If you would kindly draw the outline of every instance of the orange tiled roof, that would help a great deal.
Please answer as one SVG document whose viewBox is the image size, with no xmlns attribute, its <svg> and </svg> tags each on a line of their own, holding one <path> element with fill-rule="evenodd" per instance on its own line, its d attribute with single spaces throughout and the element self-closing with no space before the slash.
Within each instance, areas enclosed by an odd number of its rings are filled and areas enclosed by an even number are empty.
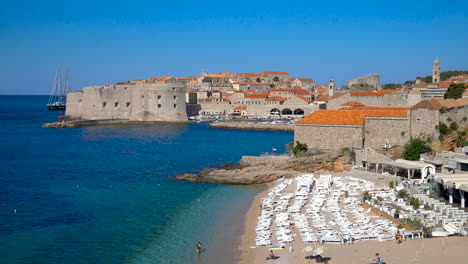
<svg viewBox="0 0 468 264">
<path fill-rule="evenodd" d="M 276 71 L 267 71 L 260 73 L 263 74 L 277 74 L 286 75 L 290 74 L 288 72 Z"/>
<path fill-rule="evenodd" d="M 427 83 L 423 81 L 419 82 L 421 83 L 415 84 L 413 88 L 426 88 L 428 84 L 429 83 Z"/>
<path fill-rule="evenodd" d="M 353 101 L 349 101 L 340 105 L 341 106 L 349 106 L 354 107 L 361 106 L 365 106 L 365 104 L 360 103 L 362 102 Z"/>
<path fill-rule="evenodd" d="M 158 82 L 163 82 L 168 80 L 174 77 L 169 76 L 165 76 L 163 77 L 149 77 L 150 80 L 156 80 Z"/>
<path fill-rule="evenodd" d="M 272 97 L 269 98 L 265 100 L 267 101 L 283 101 L 283 102 L 287 100 L 286 98 L 279 96 L 274 96 Z"/>
<path fill-rule="evenodd" d="M 366 117 L 407 117 L 408 110 L 407 109 L 403 110 L 320 110 L 313 113 L 304 118 L 295 124 L 311 124 L 334 125 L 363 125 Z"/>
<path fill-rule="evenodd" d="M 245 94 L 244 98 L 268 98 L 269 94 L 270 93 L 265 93 L 259 94 L 251 93 L 249 94 Z"/>
<path fill-rule="evenodd" d="M 441 81 L 439 84 L 439 88 L 449 88 L 451 83 L 453 82 L 445 81 Z"/>
<path fill-rule="evenodd" d="M 228 76 L 224 74 L 221 74 L 218 73 L 214 74 L 208 74 L 207 77 L 218 78 L 228 78 Z"/>
<path fill-rule="evenodd" d="M 313 94 L 311 92 L 304 89 L 291 89 L 292 92 L 297 95 L 309 95 Z"/>
<path fill-rule="evenodd" d="M 259 75 L 255 73 L 239 73 L 239 76 L 248 77 L 256 77 Z"/>
<path fill-rule="evenodd" d="M 359 106 L 350 108 L 342 109 L 339 110 L 386 110 L 390 111 L 397 110 L 407 110 L 411 108 L 410 106 L 390 106 L 384 107 L 366 106 Z"/>
<path fill-rule="evenodd" d="M 267 84 L 260 82 L 237 82 L 233 84 L 248 85 L 267 85 Z"/>
<path fill-rule="evenodd" d="M 355 97 L 356 96 L 383 96 L 388 93 L 392 93 L 396 91 L 397 90 L 391 89 L 385 89 L 375 92 L 351 92 L 351 96 Z"/>
<path fill-rule="evenodd" d="M 247 106 L 238 106 L 233 109 L 235 110 L 246 110 L 247 108 Z"/>
<path fill-rule="evenodd" d="M 307 102 L 308 103 L 313 103 L 313 101 L 303 96 L 296 96 L 301 99 L 302 99 L 302 100 Z"/>
<path fill-rule="evenodd" d="M 468 98 L 452 99 L 435 98 L 428 100 L 424 100 L 418 103 L 411 108 L 412 109 L 421 109 L 438 110 L 444 107 L 448 109 L 456 107 L 464 106 L 468 105 Z"/>
<path fill-rule="evenodd" d="M 197 80 L 192 80 L 187 83 L 197 83 Z"/>
</svg>

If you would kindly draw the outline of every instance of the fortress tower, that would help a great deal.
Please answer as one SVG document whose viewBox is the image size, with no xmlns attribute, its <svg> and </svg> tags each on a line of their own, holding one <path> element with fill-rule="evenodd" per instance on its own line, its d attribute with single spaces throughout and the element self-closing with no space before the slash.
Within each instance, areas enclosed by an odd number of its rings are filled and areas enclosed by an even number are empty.
<svg viewBox="0 0 468 264">
<path fill-rule="evenodd" d="M 436 58 L 433 63 L 432 78 L 432 82 L 435 83 L 439 83 L 440 81 L 440 63 L 438 59 L 439 58 Z"/>
<path fill-rule="evenodd" d="M 334 95 L 335 87 L 335 83 L 333 79 L 331 79 L 329 85 L 328 95 L 331 97 L 335 96 Z"/>
</svg>

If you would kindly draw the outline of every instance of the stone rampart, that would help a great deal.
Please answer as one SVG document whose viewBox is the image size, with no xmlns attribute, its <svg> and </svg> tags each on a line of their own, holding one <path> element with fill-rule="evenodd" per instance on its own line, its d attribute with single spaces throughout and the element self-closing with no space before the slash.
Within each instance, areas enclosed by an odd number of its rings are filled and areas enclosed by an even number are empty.
<svg viewBox="0 0 468 264">
<path fill-rule="evenodd" d="M 67 103 L 66 118 L 69 120 L 107 120 L 111 119 L 118 120 L 149 121 L 187 121 L 185 95 L 185 90 L 182 83 L 172 83 L 170 84 L 158 84 L 116 85 L 94 86 L 86 87 L 81 91 L 68 93 L 67 98 Z"/>
</svg>

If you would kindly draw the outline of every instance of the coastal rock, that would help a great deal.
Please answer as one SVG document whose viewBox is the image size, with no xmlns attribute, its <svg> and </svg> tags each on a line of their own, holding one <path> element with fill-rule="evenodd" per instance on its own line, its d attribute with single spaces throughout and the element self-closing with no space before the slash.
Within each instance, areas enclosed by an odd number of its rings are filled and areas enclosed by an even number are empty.
<svg viewBox="0 0 468 264">
<path fill-rule="evenodd" d="M 258 184 L 271 182 L 281 177 L 287 177 L 285 178 L 294 177 L 300 174 L 294 171 L 280 170 L 270 168 L 272 167 L 262 166 L 254 166 L 252 167 L 248 167 L 241 169 L 230 170 L 222 169 L 207 169 L 203 171 L 198 174 L 183 174 L 176 176 L 176 179 L 186 181 L 191 181 L 208 182 L 230 184 L 237 184 L 241 185 Z"/>
<path fill-rule="evenodd" d="M 47 123 L 41 126 L 44 128 L 68 128 L 77 127 L 77 124 L 70 122 L 55 122 L 51 123 Z"/>
</svg>

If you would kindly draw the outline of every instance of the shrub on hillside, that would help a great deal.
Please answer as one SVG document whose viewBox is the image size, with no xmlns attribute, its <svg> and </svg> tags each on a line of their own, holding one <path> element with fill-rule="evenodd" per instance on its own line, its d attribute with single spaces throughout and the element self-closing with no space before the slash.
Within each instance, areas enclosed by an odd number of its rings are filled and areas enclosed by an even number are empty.
<svg viewBox="0 0 468 264">
<path fill-rule="evenodd" d="M 432 150 L 430 146 L 426 145 L 426 143 L 424 140 L 420 139 L 416 138 L 418 139 L 411 139 L 405 146 L 404 152 L 403 155 L 406 160 L 419 160 L 422 153 L 430 152 Z"/>
</svg>

